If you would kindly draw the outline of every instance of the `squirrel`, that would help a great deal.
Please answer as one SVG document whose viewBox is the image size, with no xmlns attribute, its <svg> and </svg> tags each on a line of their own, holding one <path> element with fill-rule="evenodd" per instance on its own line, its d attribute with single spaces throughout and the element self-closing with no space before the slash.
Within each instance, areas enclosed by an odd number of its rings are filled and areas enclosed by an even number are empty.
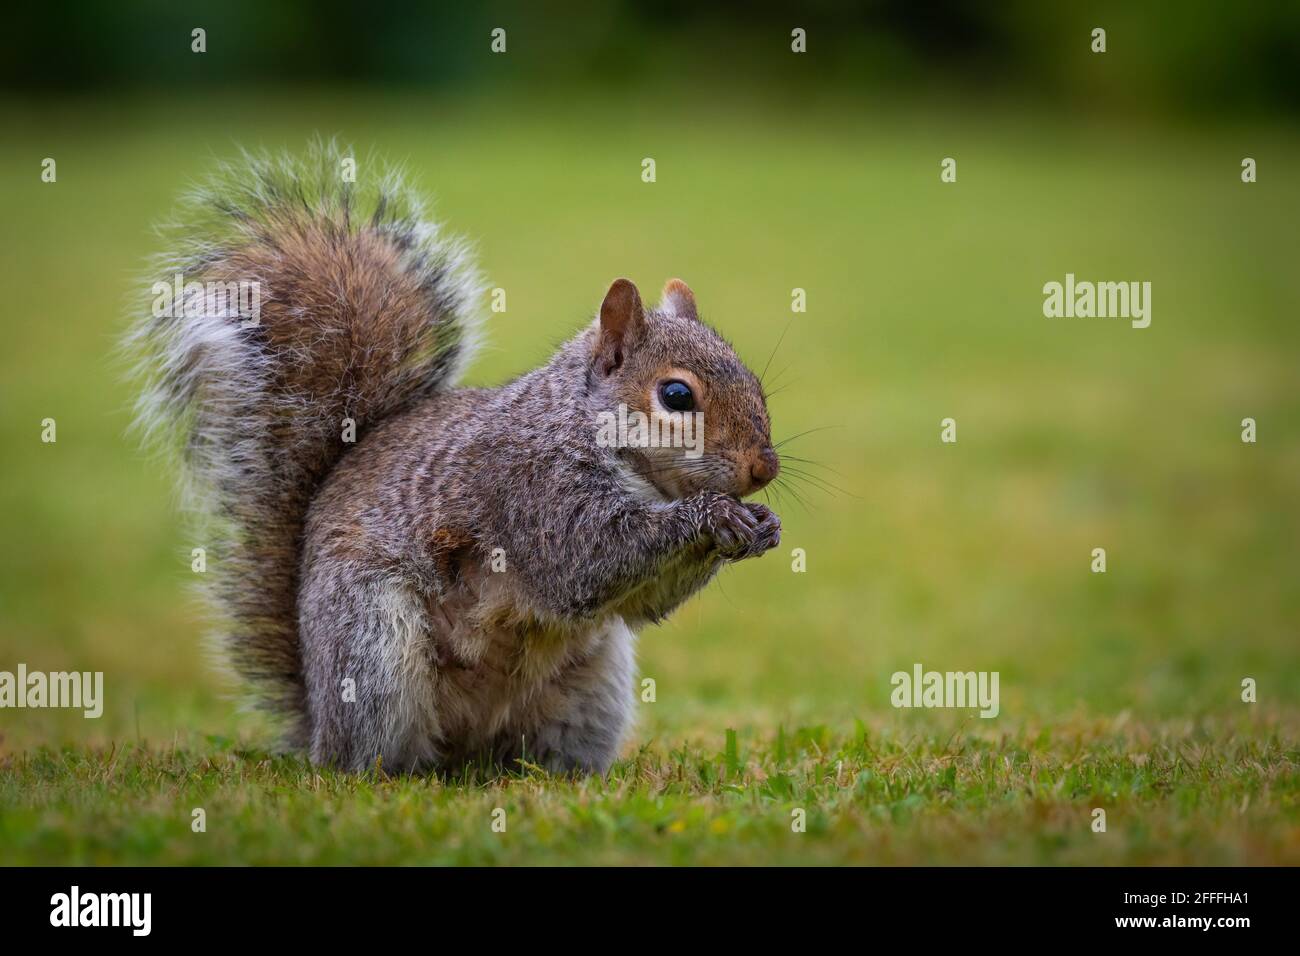
<svg viewBox="0 0 1300 956">
<path fill-rule="evenodd" d="M 757 556 L 779 544 L 781 521 L 767 506 L 741 500 L 771 482 L 779 472 L 762 385 L 723 338 L 700 319 L 693 293 L 680 279 L 668 281 L 658 307 L 646 308 L 634 283 L 620 277 L 610 285 L 596 316 L 542 366 L 496 388 L 457 386 L 478 338 L 477 304 L 486 292 L 466 246 L 426 219 L 419 198 L 391 171 L 366 188 L 341 177 L 339 147 L 319 143 L 298 159 L 245 154 L 189 197 L 172 229 L 174 251 L 156 264 L 185 294 L 169 309 L 155 309 L 127 335 L 144 379 L 139 421 L 181 454 L 189 502 L 210 518 L 208 589 L 221 623 L 218 645 L 253 701 L 279 718 L 287 746 L 318 764 L 347 770 L 442 771 L 483 759 L 503 767 L 520 758 L 559 773 L 604 773 L 617 756 L 635 709 L 635 631 L 661 621 L 730 562 Z M 675 428 L 694 415 L 703 425 L 702 454 L 645 442 L 598 441 L 600 416 L 635 412 Z M 254 282 L 260 305 L 255 318 L 197 297 L 199 287 Z"/>
</svg>

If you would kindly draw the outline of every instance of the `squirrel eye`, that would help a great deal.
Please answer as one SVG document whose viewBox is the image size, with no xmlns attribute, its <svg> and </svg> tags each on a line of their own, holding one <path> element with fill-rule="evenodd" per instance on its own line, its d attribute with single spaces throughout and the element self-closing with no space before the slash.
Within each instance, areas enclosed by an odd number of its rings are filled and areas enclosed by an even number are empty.
<svg viewBox="0 0 1300 956">
<path fill-rule="evenodd" d="M 672 411 L 683 412 L 691 411 L 695 405 L 694 397 L 690 387 L 680 380 L 672 380 L 660 385 L 660 398 L 665 407 Z"/>
</svg>

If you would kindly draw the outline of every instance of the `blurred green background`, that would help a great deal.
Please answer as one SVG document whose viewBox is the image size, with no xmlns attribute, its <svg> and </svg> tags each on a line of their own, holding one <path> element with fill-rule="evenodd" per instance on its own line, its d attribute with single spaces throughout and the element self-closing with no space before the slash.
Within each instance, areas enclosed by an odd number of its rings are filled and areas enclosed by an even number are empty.
<svg viewBox="0 0 1300 956">
<path fill-rule="evenodd" d="M 991 736 L 1102 718 L 1151 722 L 1222 720 L 1219 740 L 1278 737 L 1293 757 L 1300 697 L 1297 478 L 1300 473 L 1297 302 L 1300 17 L 1294 4 L 1103 6 L 1068 14 L 1041 4 L 865 4 L 853 13 L 819 3 L 801 17 L 774 5 L 589 4 L 563 17 L 523 3 L 458 13 L 228 2 L 188 13 L 152 3 L 20 22 L 4 39 L 0 109 L 0 272 L 6 297 L 0 367 L 0 668 L 104 670 L 107 702 L 98 722 L 54 711 L 0 711 L 0 756 L 43 745 L 199 741 L 207 734 L 261 740 L 256 719 L 238 711 L 201 649 L 202 613 L 188 591 L 190 538 L 175 505 L 173 477 L 126 435 L 133 392 L 111 350 L 140 302 L 138 276 L 177 194 L 240 146 L 298 150 L 317 132 L 374 154 L 403 162 L 450 229 L 475 240 L 489 281 L 509 294 L 470 379 L 488 384 L 533 367 L 593 312 L 610 278 L 629 274 L 648 296 L 672 275 L 692 284 L 703 312 L 759 368 L 776 346 L 775 438 L 808 432 L 783 450 L 818 462 L 839 491 L 802 486 L 782 503 L 783 549 L 735 568 L 641 643 L 642 672 L 659 686 L 633 741 L 719 740 L 724 726 L 759 735 L 799 723 L 847 727 L 856 719 L 896 736 L 948 727 Z M 1000 671 L 1002 717 L 891 710 L 889 674 L 920 661 L 929 669 Z M 1070 272 L 1082 279 L 1152 282 L 1152 327 L 1139 331 L 1120 319 L 1044 319 L 1042 285 Z M 1259 681 L 1259 705 L 1239 702 L 1242 677 Z M 507 28 L 508 53 L 489 54 L 489 30 Z M 189 53 L 191 26 L 207 28 L 207 54 Z M 1108 28 L 1108 53 L 1089 52 L 1091 27 Z M 808 29 L 808 54 L 790 53 L 791 27 Z M 1109 572 L 1089 573 L 1092 548 L 1107 548 Z M 942 418 L 957 419 L 958 443 L 939 443 Z M 1240 442 L 1245 416 L 1259 421 L 1258 444 Z M 957 159 L 957 183 L 940 183 L 942 158 Z M 40 442 L 43 418 L 58 420 L 57 444 Z M 791 573 L 792 547 L 807 549 L 807 573 Z M 43 158 L 57 159 L 58 183 L 40 182 Z M 807 290 L 807 313 L 791 314 L 792 288 Z M 1245 156 L 1258 161 L 1259 182 L 1240 181 Z M 656 159 L 657 183 L 641 182 L 642 158 Z M 1293 796 L 1286 839 L 1298 842 Z"/>
</svg>

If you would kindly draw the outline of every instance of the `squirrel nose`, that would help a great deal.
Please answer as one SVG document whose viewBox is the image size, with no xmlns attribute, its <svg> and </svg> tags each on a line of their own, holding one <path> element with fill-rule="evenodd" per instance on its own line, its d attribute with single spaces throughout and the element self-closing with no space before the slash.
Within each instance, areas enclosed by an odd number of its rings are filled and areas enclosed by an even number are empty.
<svg viewBox="0 0 1300 956">
<path fill-rule="evenodd" d="M 779 472 L 779 460 L 774 450 L 770 447 L 765 447 L 760 451 L 750 467 L 750 476 L 755 490 L 765 485 L 775 478 Z"/>
</svg>

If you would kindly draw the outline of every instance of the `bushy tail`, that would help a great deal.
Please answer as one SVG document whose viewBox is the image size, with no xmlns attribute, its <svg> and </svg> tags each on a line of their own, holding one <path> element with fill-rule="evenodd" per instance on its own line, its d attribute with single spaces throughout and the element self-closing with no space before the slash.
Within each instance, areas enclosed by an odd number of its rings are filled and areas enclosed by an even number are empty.
<svg viewBox="0 0 1300 956">
<path fill-rule="evenodd" d="M 210 517 L 206 570 L 228 662 L 254 699 L 288 720 L 290 739 L 300 743 L 306 731 L 296 609 L 301 534 L 306 510 L 322 479 L 349 446 L 343 439 L 350 419 L 358 440 L 368 427 L 411 402 L 453 384 L 473 348 L 479 281 L 465 247 L 422 218 L 420 203 L 391 172 L 377 179 L 362 167 L 350 183 L 345 154 L 337 146 L 317 144 L 301 160 L 250 155 L 221 168 L 211 183 L 192 194 L 168 235 L 173 252 L 156 265 L 150 312 L 127 341 L 147 383 L 140 402 L 140 425 L 183 454 L 188 502 Z"/>
</svg>

